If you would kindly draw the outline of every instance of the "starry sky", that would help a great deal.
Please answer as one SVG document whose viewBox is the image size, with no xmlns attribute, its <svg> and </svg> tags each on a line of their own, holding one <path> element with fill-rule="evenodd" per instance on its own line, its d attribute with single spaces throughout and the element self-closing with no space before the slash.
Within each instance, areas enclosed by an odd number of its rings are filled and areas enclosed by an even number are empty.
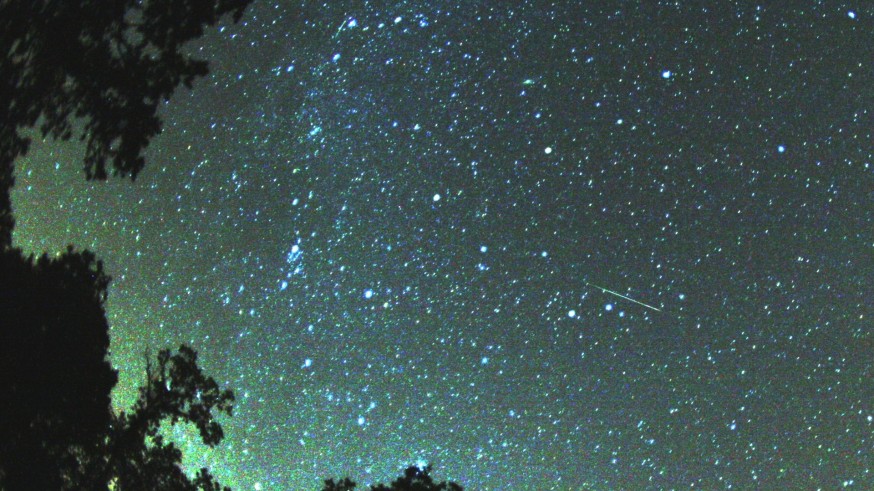
<svg viewBox="0 0 874 491">
<path fill-rule="evenodd" d="M 874 489 L 874 57 L 874 6 L 865 1 L 575 2 L 330 1 L 323 4 L 256 0 L 241 23 L 214 29 L 190 49 L 211 61 L 212 74 L 176 94 L 162 111 L 167 126 L 147 152 L 147 166 L 135 182 L 87 183 L 81 171 L 83 151 L 79 145 L 42 142 L 17 163 L 15 244 L 27 251 L 60 251 L 68 242 L 97 251 L 114 278 L 108 303 L 113 361 L 121 370 L 116 407 L 129 406 L 143 375 L 143 352 L 188 343 L 199 351 L 202 367 L 238 395 L 234 417 L 224 420 L 227 440 L 214 451 L 195 445 L 195 433 L 171 429 L 194 465 L 209 465 L 224 482 L 241 490 L 320 489 L 321 479 L 348 475 L 361 484 L 390 480 L 409 464 L 431 462 L 438 479 L 451 479 L 472 490 L 785 489 Z"/>
</svg>

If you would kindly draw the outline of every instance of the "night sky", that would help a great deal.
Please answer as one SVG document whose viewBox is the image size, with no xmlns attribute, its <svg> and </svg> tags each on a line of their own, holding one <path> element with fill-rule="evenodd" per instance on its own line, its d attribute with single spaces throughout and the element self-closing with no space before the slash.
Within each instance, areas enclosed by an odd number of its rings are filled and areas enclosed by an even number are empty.
<svg viewBox="0 0 874 491">
<path fill-rule="evenodd" d="M 212 61 L 212 74 L 176 94 L 163 110 L 167 126 L 147 152 L 147 166 L 136 181 L 85 182 L 80 145 L 45 142 L 17 162 L 15 244 L 29 251 L 61 251 L 68 242 L 97 251 L 114 278 L 108 303 L 113 361 L 121 370 L 116 407 L 129 406 L 144 376 L 143 352 L 188 343 L 200 352 L 202 367 L 238 395 L 234 417 L 224 420 L 227 440 L 214 451 L 195 444 L 195 432 L 173 431 L 194 465 L 209 465 L 225 483 L 241 490 L 319 489 L 323 478 L 349 475 L 361 484 L 390 480 L 409 464 L 431 462 L 437 479 L 451 479 L 471 490 L 874 489 L 874 5 L 866 1 L 579 2 L 343 2 L 278 4 L 257 0 L 240 24 L 214 29 L 191 50 Z"/>
</svg>

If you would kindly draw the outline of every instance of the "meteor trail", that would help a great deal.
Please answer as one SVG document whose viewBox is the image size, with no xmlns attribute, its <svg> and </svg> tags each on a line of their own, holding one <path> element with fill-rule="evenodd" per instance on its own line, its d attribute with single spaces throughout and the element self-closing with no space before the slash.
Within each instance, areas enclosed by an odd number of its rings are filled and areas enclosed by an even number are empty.
<svg viewBox="0 0 874 491">
<path fill-rule="evenodd" d="M 605 292 L 619 297 L 630 301 L 637 304 L 659 312 L 662 310 L 651 305 L 641 302 L 629 297 L 608 289 L 592 283 L 586 282 L 586 285 L 592 286 L 597 288 Z"/>
</svg>

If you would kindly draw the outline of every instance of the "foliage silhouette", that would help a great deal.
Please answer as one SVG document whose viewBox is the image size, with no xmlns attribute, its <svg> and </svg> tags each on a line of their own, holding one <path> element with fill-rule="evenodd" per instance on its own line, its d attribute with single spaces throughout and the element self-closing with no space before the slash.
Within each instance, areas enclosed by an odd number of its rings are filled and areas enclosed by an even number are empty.
<svg viewBox="0 0 874 491">
<path fill-rule="evenodd" d="M 54 259 L 44 255 L 37 260 L 23 257 L 19 250 L 9 249 L 0 252 L 0 392 L 0 464 L 8 488 L 12 482 L 31 483 L 30 489 L 59 489 L 61 476 L 75 476 L 77 466 L 75 455 L 79 453 L 94 454 L 102 443 L 101 438 L 111 419 L 110 392 L 118 377 L 107 360 L 109 341 L 108 326 L 103 309 L 109 278 L 104 274 L 102 265 L 88 250 L 78 254 L 70 247 L 65 253 Z M 15 461 L 29 463 L 25 465 L 2 465 Z M 58 475 L 45 470 L 54 468 L 59 470 Z"/>
<path fill-rule="evenodd" d="M 193 424 L 199 431 L 203 443 L 211 447 L 220 443 L 225 435 L 213 412 L 231 414 L 234 397 L 230 390 L 221 390 L 213 378 L 205 376 L 197 364 L 197 353 L 183 344 L 175 355 L 164 349 L 158 353 L 156 367 L 147 359 L 147 382 L 139 391 L 139 397 L 130 414 L 123 412 L 115 417 L 108 436 L 107 449 L 101 471 L 90 473 L 97 478 L 97 485 L 112 481 L 115 489 L 124 490 L 132 489 L 215 490 L 223 489 L 206 468 L 201 468 L 193 481 L 183 472 L 181 466 L 182 452 L 171 443 L 166 441 L 159 432 L 162 423 L 177 424 L 181 422 Z"/>
<path fill-rule="evenodd" d="M 112 413 L 109 396 L 118 375 L 108 362 L 109 334 L 104 309 L 109 281 L 101 264 L 90 251 L 77 252 L 71 247 L 59 257 L 24 257 L 18 249 L 0 250 L 0 394 L 0 489 L 107 489 L 110 482 L 116 490 L 135 489 L 212 490 L 221 488 L 205 468 L 192 481 L 181 470 L 182 453 L 157 432 L 162 423 L 190 423 L 196 426 L 205 445 L 216 446 L 224 436 L 215 416 L 219 413 L 231 414 L 232 392 L 220 390 L 214 379 L 205 376 L 197 364 L 197 355 L 192 349 L 182 345 L 176 355 L 162 349 L 155 364 L 147 363 L 147 379 L 131 412 Z"/>
<path fill-rule="evenodd" d="M 430 465 L 423 468 L 411 466 L 404 471 L 404 475 L 392 482 L 390 486 L 379 484 L 371 486 L 371 491 L 461 491 L 464 489 L 459 485 L 452 482 L 448 482 L 435 483 L 429 474 L 432 468 Z M 326 480 L 322 491 L 351 491 L 355 489 L 356 483 L 347 478 L 345 478 L 338 482 L 331 479 Z"/>
<path fill-rule="evenodd" d="M 157 433 L 162 422 L 195 424 L 205 444 L 216 445 L 224 436 L 212 412 L 230 412 L 233 397 L 197 368 L 195 351 L 183 346 L 176 355 L 161 350 L 155 366 L 151 364 L 139 400 L 130 413 L 112 414 L 109 395 L 118 378 L 108 361 L 109 337 L 104 307 L 109 279 L 92 252 L 69 249 L 59 257 L 26 257 L 11 245 L 14 221 L 11 203 L 15 160 L 27 152 L 30 142 L 29 130 L 38 127 L 43 136 L 64 140 L 77 136 L 86 144 L 84 167 L 86 179 L 106 179 L 109 172 L 134 179 L 144 165 L 143 153 L 150 140 L 162 130 L 157 108 L 182 84 L 190 87 L 194 79 L 207 74 L 207 63 L 182 52 L 183 46 L 230 13 L 236 23 L 251 0 L 0 0 L 0 205 L 0 392 L 0 489 L 109 489 L 192 489 L 215 490 L 221 488 L 204 468 L 192 481 L 180 469 L 181 452 Z"/>
<path fill-rule="evenodd" d="M 43 136 L 67 140 L 77 134 L 86 144 L 84 167 L 87 179 L 106 179 L 108 168 L 115 174 L 134 178 L 144 165 L 142 154 L 151 139 L 161 131 L 162 123 L 156 113 L 159 105 L 168 99 L 180 84 L 190 87 L 194 79 L 208 73 L 207 61 L 193 58 L 181 50 L 186 43 L 203 35 L 204 27 L 213 25 L 230 13 L 237 22 L 251 0 L 31 0 L 0 0 L 0 134 L 0 247 L 10 246 L 14 220 L 11 209 L 10 192 L 14 183 L 13 161 L 27 152 L 31 140 L 24 131 L 38 126 Z"/>
<path fill-rule="evenodd" d="M 332 479 L 325 480 L 325 484 L 321 491 L 351 491 L 355 489 L 356 483 L 347 477 L 337 482 Z"/>
</svg>

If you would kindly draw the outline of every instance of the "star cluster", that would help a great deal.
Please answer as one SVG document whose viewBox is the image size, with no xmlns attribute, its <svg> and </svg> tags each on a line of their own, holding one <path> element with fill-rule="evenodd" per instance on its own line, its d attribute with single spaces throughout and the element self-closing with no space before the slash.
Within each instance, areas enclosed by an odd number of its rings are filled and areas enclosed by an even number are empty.
<svg viewBox="0 0 874 491">
<path fill-rule="evenodd" d="M 80 171 L 81 147 L 46 142 L 17 163 L 15 244 L 33 251 L 60 250 L 68 242 L 96 250 L 114 276 L 109 303 L 113 361 L 122 370 L 116 404 L 128 405 L 143 374 L 142 351 L 188 343 L 198 350 L 205 370 L 237 393 L 224 444 L 205 452 L 185 428 L 175 432 L 194 465 L 208 465 L 234 489 L 318 489 L 323 478 L 348 474 L 361 483 L 391 480 L 406 464 L 431 462 L 439 479 L 453 479 L 469 489 L 872 489 L 874 482 L 874 389 L 871 279 L 874 275 L 874 12 L 862 2 L 810 2 L 790 7 L 746 2 L 441 2 L 337 2 L 255 2 L 242 22 L 212 31 L 192 50 L 211 60 L 212 74 L 166 104 L 166 130 L 150 146 L 146 168 L 136 182 L 85 183 Z M 658 309 L 647 308 L 589 284 L 595 284 Z"/>
</svg>

